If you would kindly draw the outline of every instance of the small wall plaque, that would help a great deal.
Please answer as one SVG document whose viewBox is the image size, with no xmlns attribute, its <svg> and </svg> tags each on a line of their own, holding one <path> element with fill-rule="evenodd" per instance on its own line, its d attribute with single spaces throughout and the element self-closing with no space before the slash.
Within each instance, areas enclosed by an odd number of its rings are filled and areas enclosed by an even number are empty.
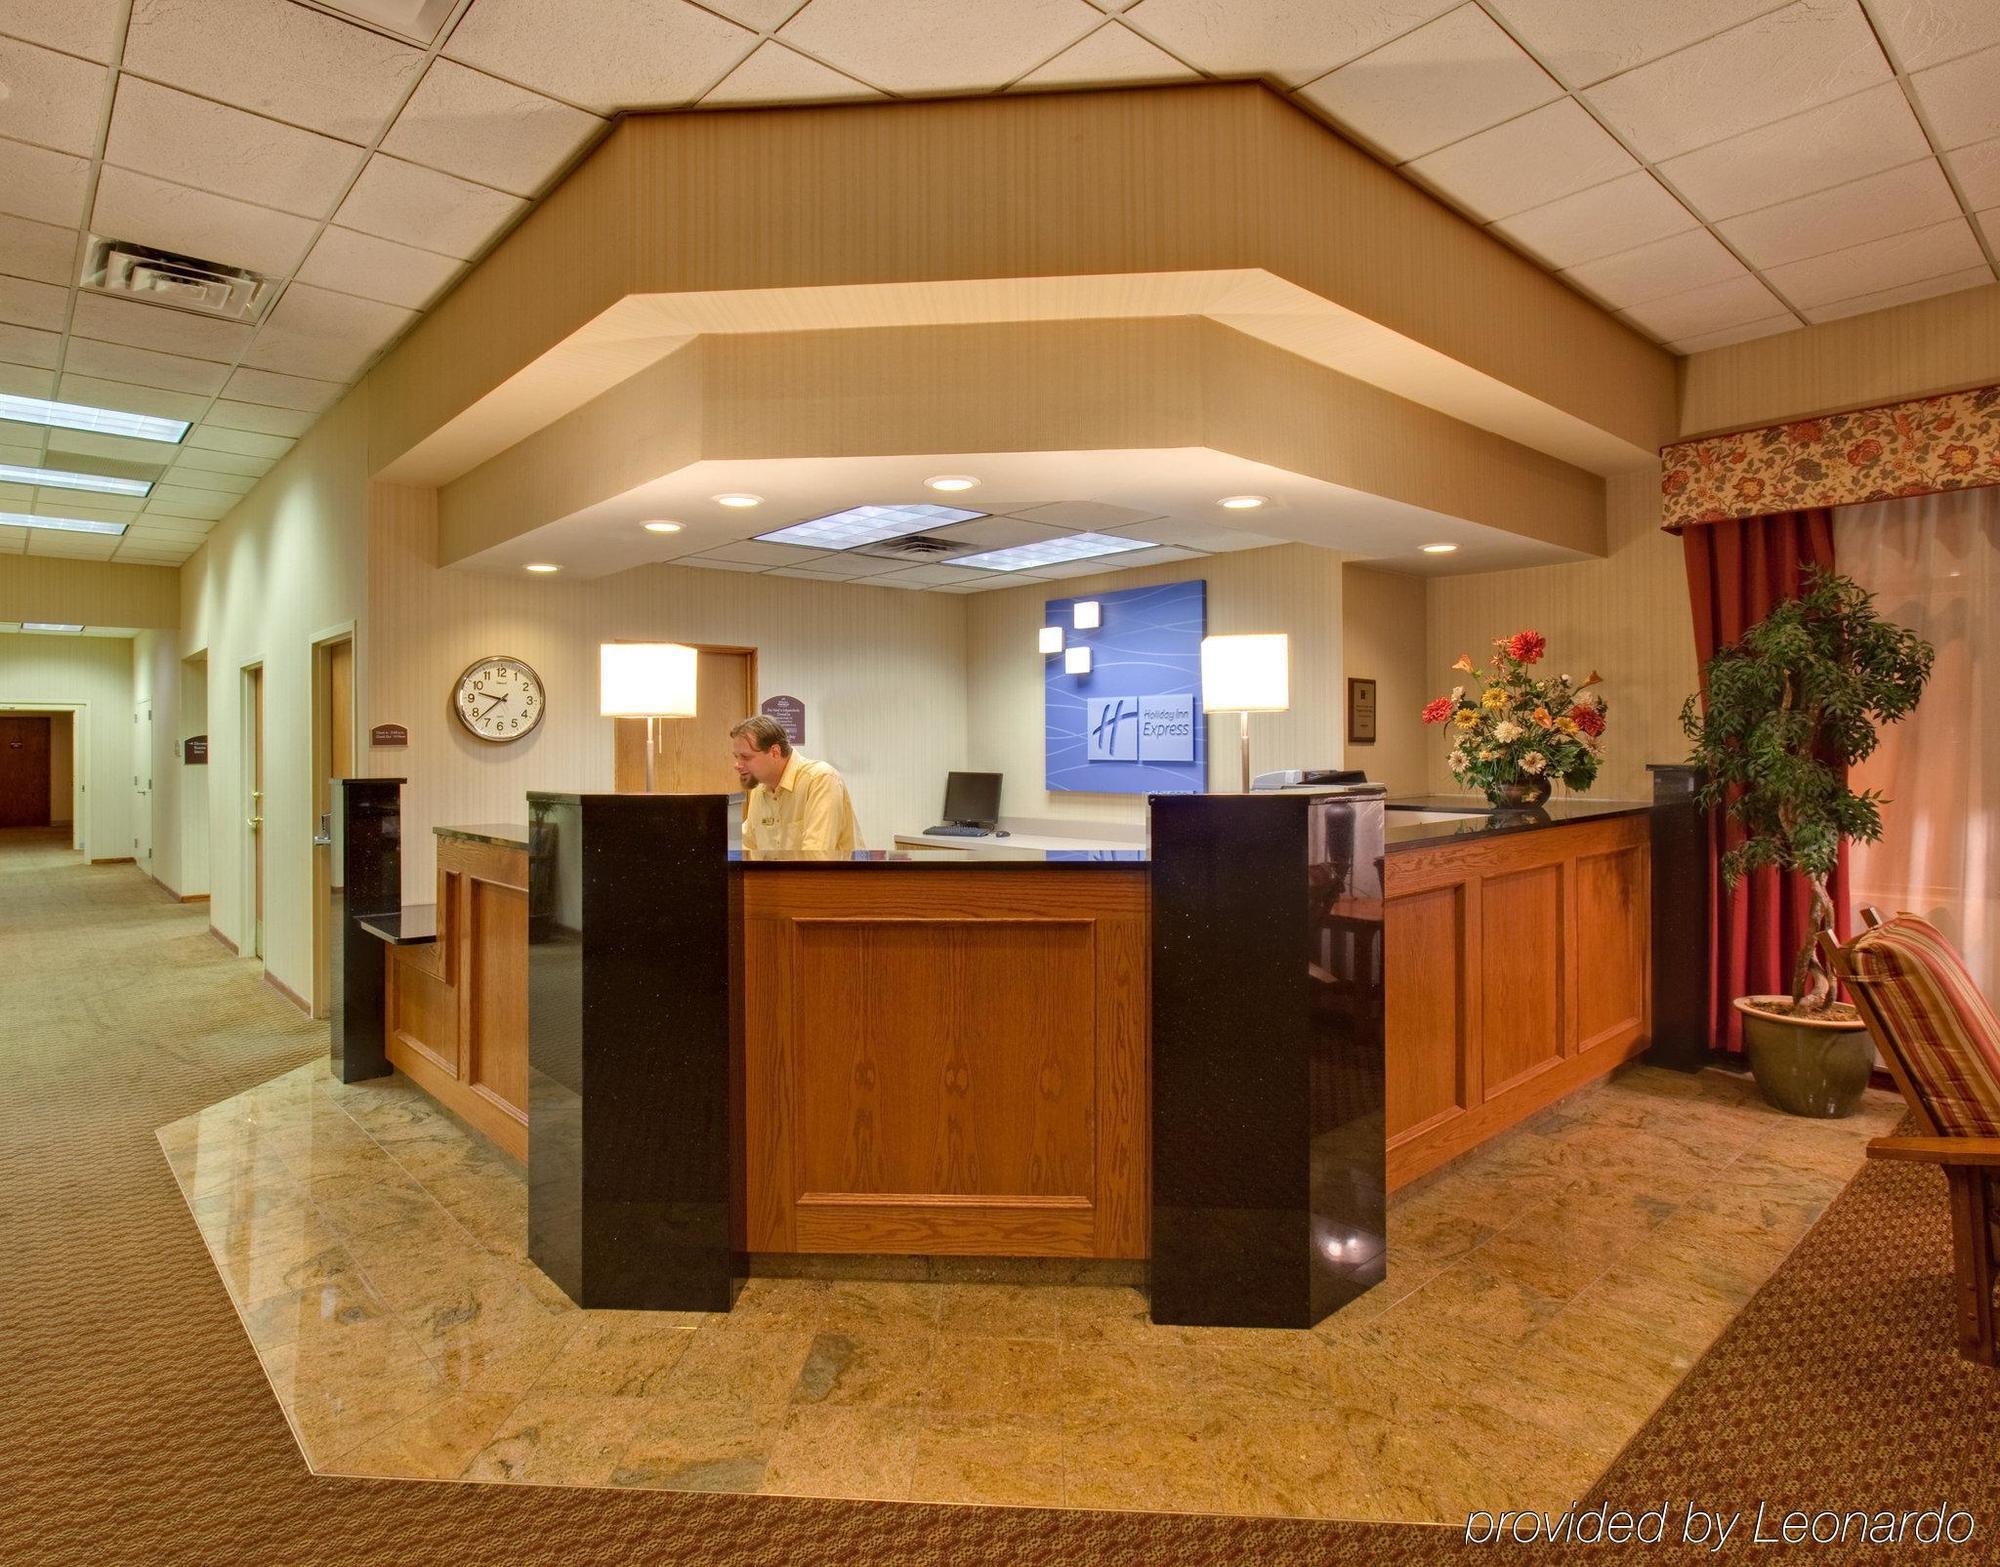
<svg viewBox="0 0 2000 1567">
<path fill-rule="evenodd" d="M 1347 683 L 1347 741 L 1356 744 L 1371 744 L 1377 741 L 1377 683 L 1376 679 L 1348 678 Z"/>
<path fill-rule="evenodd" d="M 806 707 L 802 700 L 790 695 L 775 695 L 763 701 L 760 710 L 763 715 L 773 718 L 780 724 L 792 746 L 803 749 L 806 735 Z"/>
<path fill-rule="evenodd" d="M 375 725 L 371 731 L 371 746 L 376 747 L 407 747 L 409 740 L 408 728 L 400 724 L 390 723 Z"/>
<path fill-rule="evenodd" d="M 183 743 L 182 758 L 185 765 L 207 765 L 209 760 L 209 746 L 208 735 L 189 736 Z"/>
</svg>

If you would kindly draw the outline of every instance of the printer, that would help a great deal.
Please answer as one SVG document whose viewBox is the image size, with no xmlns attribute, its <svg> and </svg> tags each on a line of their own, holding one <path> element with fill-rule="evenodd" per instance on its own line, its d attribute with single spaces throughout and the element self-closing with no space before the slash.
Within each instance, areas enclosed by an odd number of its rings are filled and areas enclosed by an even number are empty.
<svg viewBox="0 0 2000 1567">
<path fill-rule="evenodd" d="M 1364 784 L 1368 781 L 1364 771 L 1340 769 L 1286 769 L 1259 774 L 1253 780 L 1251 787 L 1253 791 L 1260 791 L 1326 787 L 1332 785 Z"/>
</svg>

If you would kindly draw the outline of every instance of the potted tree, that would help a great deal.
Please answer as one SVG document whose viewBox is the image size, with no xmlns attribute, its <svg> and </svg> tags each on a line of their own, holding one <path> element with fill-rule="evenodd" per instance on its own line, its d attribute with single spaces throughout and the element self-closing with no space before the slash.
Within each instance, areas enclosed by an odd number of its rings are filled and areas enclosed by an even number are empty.
<svg viewBox="0 0 2000 1567">
<path fill-rule="evenodd" d="M 1834 909 L 1827 887 L 1844 840 L 1875 841 L 1881 837 L 1880 792 L 1850 790 L 1846 772 L 1876 750 L 1879 727 L 1903 719 L 1915 708 L 1933 662 L 1932 646 L 1877 614 L 1872 596 L 1849 578 L 1814 568 L 1800 597 L 1780 604 L 1737 643 L 1720 649 L 1706 665 L 1707 711 L 1691 696 L 1683 706 L 1681 724 L 1694 744 L 1690 764 L 1704 770 L 1703 805 L 1723 804 L 1746 835 L 1723 856 L 1722 872 L 1730 888 L 1764 866 L 1804 876 L 1811 890 L 1810 928 L 1794 962 L 1790 995 L 1736 997 L 1754 1079 L 1770 1102 L 1798 1116 L 1835 1117 L 1851 1114 L 1867 1084 L 1873 1049 L 1854 1007 L 1836 1000 L 1835 986 L 1817 947 L 1818 934 L 1833 927 Z"/>
</svg>

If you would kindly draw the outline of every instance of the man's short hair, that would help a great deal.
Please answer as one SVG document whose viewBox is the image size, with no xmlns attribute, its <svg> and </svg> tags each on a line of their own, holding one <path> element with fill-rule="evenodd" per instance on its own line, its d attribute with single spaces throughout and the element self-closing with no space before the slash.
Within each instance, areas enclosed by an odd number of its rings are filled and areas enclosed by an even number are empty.
<svg viewBox="0 0 2000 1567">
<path fill-rule="evenodd" d="M 747 737 L 755 750 L 766 751 L 776 747 L 782 756 L 789 758 L 792 754 L 792 746 L 784 728 L 776 719 L 764 714 L 758 714 L 741 720 L 730 728 L 730 738 Z"/>
</svg>

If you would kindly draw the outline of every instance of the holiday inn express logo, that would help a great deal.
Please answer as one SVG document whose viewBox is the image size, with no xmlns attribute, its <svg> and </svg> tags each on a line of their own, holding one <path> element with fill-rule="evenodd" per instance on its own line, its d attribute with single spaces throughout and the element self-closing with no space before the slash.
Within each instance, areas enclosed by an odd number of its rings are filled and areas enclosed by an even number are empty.
<svg viewBox="0 0 2000 1567">
<path fill-rule="evenodd" d="M 1086 762 L 1191 762 L 1194 757 L 1194 700 L 1192 696 L 1126 696 L 1086 700 Z"/>
</svg>

